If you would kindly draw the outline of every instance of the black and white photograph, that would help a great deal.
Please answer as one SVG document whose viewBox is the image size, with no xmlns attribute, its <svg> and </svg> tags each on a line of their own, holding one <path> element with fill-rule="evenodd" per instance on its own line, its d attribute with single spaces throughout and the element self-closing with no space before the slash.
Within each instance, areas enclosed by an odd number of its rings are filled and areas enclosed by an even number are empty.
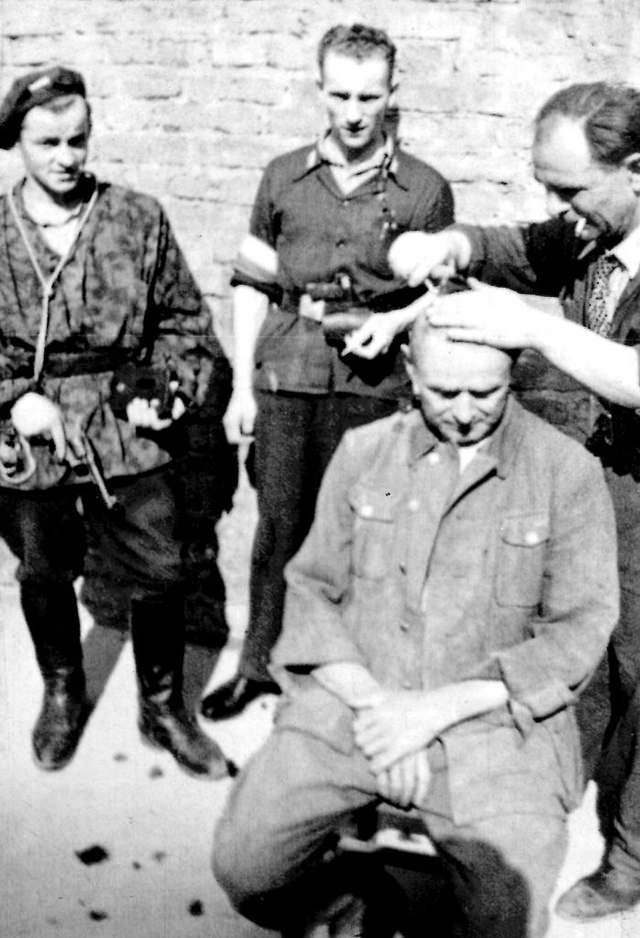
<svg viewBox="0 0 640 938">
<path fill-rule="evenodd" d="M 0 763 L 0 938 L 634 938 L 640 930 L 640 11 L 630 0 L 0 0 Z"/>
</svg>

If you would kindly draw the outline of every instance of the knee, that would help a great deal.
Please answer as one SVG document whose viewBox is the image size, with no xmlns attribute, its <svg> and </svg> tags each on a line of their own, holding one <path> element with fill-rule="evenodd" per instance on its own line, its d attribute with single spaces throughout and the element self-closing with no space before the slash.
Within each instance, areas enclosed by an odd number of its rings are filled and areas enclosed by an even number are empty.
<svg viewBox="0 0 640 938">
<path fill-rule="evenodd" d="M 261 863 L 258 854 L 262 853 L 242 833 L 237 824 L 227 817 L 223 816 L 216 829 L 211 860 L 211 866 L 214 877 L 226 894 L 235 909 L 244 914 L 269 885 L 265 874 L 267 863 Z"/>
</svg>

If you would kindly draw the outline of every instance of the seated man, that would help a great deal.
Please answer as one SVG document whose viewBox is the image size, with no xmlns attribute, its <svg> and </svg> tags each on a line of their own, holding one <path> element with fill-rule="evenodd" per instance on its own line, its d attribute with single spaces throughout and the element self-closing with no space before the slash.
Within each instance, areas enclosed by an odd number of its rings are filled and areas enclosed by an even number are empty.
<svg viewBox="0 0 640 938">
<path fill-rule="evenodd" d="M 260 924 L 280 929 L 309 907 L 337 830 L 361 807 L 382 800 L 416 808 L 445 865 L 455 900 L 455 935 L 543 936 L 548 924 L 548 904 L 566 850 L 566 818 L 582 793 L 579 749 L 573 705 L 601 657 L 618 614 L 615 539 L 611 506 L 599 464 L 582 447 L 523 409 L 508 393 L 512 359 L 501 350 L 452 341 L 419 318 L 412 337 L 408 368 L 419 408 L 346 433 L 326 473 L 312 530 L 287 570 L 288 590 L 284 630 L 274 651 L 272 667 L 285 692 L 273 734 L 238 778 L 216 833 L 213 871 L 239 911 Z"/>
</svg>

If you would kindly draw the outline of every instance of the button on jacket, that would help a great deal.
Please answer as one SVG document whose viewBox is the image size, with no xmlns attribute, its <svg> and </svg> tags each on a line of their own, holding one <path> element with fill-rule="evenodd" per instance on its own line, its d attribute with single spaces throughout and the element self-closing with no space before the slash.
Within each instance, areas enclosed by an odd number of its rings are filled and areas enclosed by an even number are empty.
<svg viewBox="0 0 640 938">
<path fill-rule="evenodd" d="M 310 677 L 312 667 L 336 661 L 362 662 L 385 687 L 427 689 L 470 678 L 502 679 L 510 694 L 509 706 L 444 731 L 454 818 L 460 823 L 511 808 L 565 812 L 581 794 L 580 759 L 572 705 L 600 659 L 618 615 L 615 538 L 611 505 L 599 464 L 583 448 L 510 400 L 501 425 L 460 475 L 454 446 L 436 441 L 417 410 L 347 433 L 326 473 L 311 533 L 287 569 L 288 593 L 283 633 L 273 653 L 272 670 L 289 694 L 281 709 L 280 723 L 324 738 L 341 751 L 352 751 L 351 712 Z"/>
</svg>

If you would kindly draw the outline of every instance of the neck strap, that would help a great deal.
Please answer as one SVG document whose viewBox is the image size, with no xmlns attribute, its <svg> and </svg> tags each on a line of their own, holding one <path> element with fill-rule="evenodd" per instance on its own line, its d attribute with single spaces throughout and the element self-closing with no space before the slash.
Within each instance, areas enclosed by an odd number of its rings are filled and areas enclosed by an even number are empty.
<svg viewBox="0 0 640 938">
<path fill-rule="evenodd" d="M 96 202 L 99 188 L 94 184 L 93 191 L 84 211 L 80 217 L 75 235 L 67 249 L 59 260 L 50 276 L 46 277 L 41 267 L 16 206 L 12 190 L 8 194 L 8 204 L 34 270 L 42 288 L 42 307 L 40 323 L 35 352 L 33 378 L 37 385 L 43 370 L 46 343 L 49 324 L 49 306 L 54 286 L 71 255 L 77 243 L 80 234 Z"/>
</svg>

